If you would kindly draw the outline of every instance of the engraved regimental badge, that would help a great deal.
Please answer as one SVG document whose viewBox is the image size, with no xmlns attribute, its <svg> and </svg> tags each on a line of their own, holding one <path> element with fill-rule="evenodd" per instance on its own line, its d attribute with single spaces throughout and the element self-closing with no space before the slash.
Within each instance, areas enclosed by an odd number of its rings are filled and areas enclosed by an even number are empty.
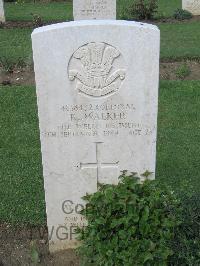
<svg viewBox="0 0 200 266">
<path fill-rule="evenodd" d="M 125 69 L 117 67 L 122 64 L 117 61 L 122 57 L 120 52 L 114 47 L 105 43 L 92 42 L 85 45 L 79 48 L 74 53 L 69 61 L 68 72 L 69 77 L 70 81 L 75 82 L 76 89 L 80 93 L 95 97 L 100 97 L 104 96 L 109 95 L 119 90 L 123 80 L 125 79 Z"/>
</svg>

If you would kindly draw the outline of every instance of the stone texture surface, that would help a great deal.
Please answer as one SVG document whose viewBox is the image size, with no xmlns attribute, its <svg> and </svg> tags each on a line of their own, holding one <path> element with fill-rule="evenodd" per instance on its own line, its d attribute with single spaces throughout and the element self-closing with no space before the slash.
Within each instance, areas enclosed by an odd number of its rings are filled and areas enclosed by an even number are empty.
<svg viewBox="0 0 200 266">
<path fill-rule="evenodd" d="M 4 8 L 3 1 L 4 0 L 0 0 L 0 22 L 5 22 Z"/>
<path fill-rule="evenodd" d="M 81 21 L 65 23 L 35 29 L 32 35 L 35 73 L 36 77 L 42 155 L 46 202 L 47 215 L 50 240 L 50 251 L 76 247 L 78 243 L 74 238 L 74 227 L 88 224 L 78 212 L 83 204 L 81 197 L 97 190 L 97 182 L 117 184 L 120 171 L 124 170 L 135 171 L 141 174 L 148 170 L 155 173 L 158 91 L 160 33 L 156 26 L 134 22 L 98 20 L 94 21 Z M 154 179 L 154 173 L 150 178 Z"/>
<path fill-rule="evenodd" d="M 194 15 L 200 15 L 200 0 L 182 0 L 182 8 L 189 11 Z"/>
<path fill-rule="evenodd" d="M 78 20 L 97 19 L 116 19 L 116 0 L 74 0 L 73 3 L 73 10 L 74 20 Z"/>
</svg>

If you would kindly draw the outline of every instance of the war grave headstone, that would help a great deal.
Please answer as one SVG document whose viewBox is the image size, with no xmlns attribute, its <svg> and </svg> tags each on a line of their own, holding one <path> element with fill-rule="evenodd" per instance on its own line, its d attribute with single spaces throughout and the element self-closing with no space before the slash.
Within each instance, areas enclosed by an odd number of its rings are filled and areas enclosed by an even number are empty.
<svg viewBox="0 0 200 266">
<path fill-rule="evenodd" d="M 182 7 L 184 10 L 188 10 L 190 12 L 194 15 L 200 15 L 200 0 L 182 0 Z"/>
<path fill-rule="evenodd" d="M 74 20 L 78 20 L 97 19 L 116 19 L 116 0 L 74 0 L 73 3 L 73 10 Z"/>
<path fill-rule="evenodd" d="M 108 20 L 84 20 L 57 24 L 35 29 L 32 35 L 35 74 L 36 78 L 37 97 L 43 169 L 47 218 L 49 234 L 49 246 L 51 252 L 71 248 L 76 248 L 79 243 L 75 238 L 74 231 L 78 226 L 86 226 L 87 223 L 79 212 L 84 204 L 82 197 L 88 193 L 96 192 L 98 183 L 104 183 L 117 184 L 120 171 L 125 170 L 133 171 L 142 174 L 147 170 L 153 173 L 150 178 L 155 178 L 158 94 L 159 62 L 160 32 L 156 26 L 135 22 Z"/>
<path fill-rule="evenodd" d="M 5 22 L 4 7 L 3 0 L 0 0 L 0 22 L 3 23 Z"/>
</svg>

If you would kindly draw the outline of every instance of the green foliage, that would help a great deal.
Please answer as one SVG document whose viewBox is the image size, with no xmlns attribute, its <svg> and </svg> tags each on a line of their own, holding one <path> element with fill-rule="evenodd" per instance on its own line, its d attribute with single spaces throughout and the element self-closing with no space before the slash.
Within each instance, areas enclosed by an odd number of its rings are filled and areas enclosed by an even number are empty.
<svg viewBox="0 0 200 266">
<path fill-rule="evenodd" d="M 178 78 L 183 79 L 190 75 L 191 71 L 189 66 L 186 64 L 182 64 L 184 65 L 179 66 L 176 71 L 175 73 Z"/>
<path fill-rule="evenodd" d="M 142 20 L 145 19 L 151 19 L 153 18 L 155 13 L 157 13 L 158 5 L 158 1 L 156 0 L 134 0 L 133 3 L 130 4 L 130 6 L 124 8 L 120 17 L 122 18 L 120 19 L 133 19 L 133 18 Z"/>
<path fill-rule="evenodd" d="M 83 265 L 107 266 L 136 265 L 166 265 L 169 258 L 173 253 L 170 243 L 174 237 L 174 230 L 179 224 L 179 202 L 171 192 L 166 189 L 161 189 L 156 181 L 146 180 L 143 184 L 139 183 L 139 179 L 133 174 L 128 176 L 125 170 L 120 177 L 120 181 L 118 185 L 101 185 L 98 192 L 83 198 L 87 201 L 85 210 L 82 213 L 88 221 L 88 227 L 78 230 L 79 236 L 82 241 L 82 245 L 79 249 L 79 253 L 83 259 Z"/>
<path fill-rule="evenodd" d="M 36 28 L 39 27 L 43 26 L 44 24 L 44 23 L 41 17 L 37 14 L 35 14 L 31 13 L 31 14 L 33 18 L 33 23 Z"/>
<path fill-rule="evenodd" d="M 173 15 L 174 18 L 178 20 L 182 20 L 191 19 L 193 17 L 192 13 L 189 12 L 189 11 L 181 9 L 182 8 L 178 8 L 177 11 L 176 9 Z"/>
<path fill-rule="evenodd" d="M 182 0 L 158 0 L 158 12 L 156 16 L 156 18 L 169 18 L 173 16 L 174 10 L 178 9 L 176 8 L 181 8 L 182 4 Z"/>
<path fill-rule="evenodd" d="M 26 2 L 23 0 L 18 0 L 14 3 L 19 4 L 24 4 Z"/>
<path fill-rule="evenodd" d="M 30 257 L 33 264 L 36 265 L 40 262 L 39 253 L 38 253 L 35 241 L 31 241 L 30 246 Z"/>
<path fill-rule="evenodd" d="M 12 73 L 14 69 L 14 68 L 18 68 L 25 67 L 26 65 L 26 63 L 22 60 L 24 59 L 19 58 L 16 63 L 13 62 L 8 59 L 10 58 L 4 57 L 0 59 L 0 65 L 3 69 L 4 71 L 8 73 Z"/>
<path fill-rule="evenodd" d="M 158 7 L 157 0 L 135 0 L 134 9 L 136 16 L 137 14 L 138 19 L 152 19 L 157 11 Z"/>
</svg>

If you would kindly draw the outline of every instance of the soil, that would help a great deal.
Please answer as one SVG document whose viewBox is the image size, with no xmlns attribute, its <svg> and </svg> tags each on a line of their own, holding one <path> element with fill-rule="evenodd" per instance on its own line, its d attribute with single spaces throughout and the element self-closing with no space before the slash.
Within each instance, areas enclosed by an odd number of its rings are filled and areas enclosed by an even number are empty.
<svg viewBox="0 0 200 266">
<path fill-rule="evenodd" d="M 160 65 L 160 79 L 169 80 L 181 80 L 178 76 L 177 76 L 176 72 L 179 68 L 185 64 L 189 67 L 190 71 L 189 75 L 182 79 L 187 80 L 200 80 L 200 62 L 194 61 L 187 61 L 185 62 L 162 62 Z M 11 71 L 5 71 L 1 66 L 0 71 L 0 84 L 5 85 L 23 85 L 27 86 L 31 85 L 35 85 L 35 81 L 34 72 L 32 67 L 19 68 L 15 68 Z"/>
<path fill-rule="evenodd" d="M 200 80 L 200 62 L 196 61 L 187 61 L 183 62 L 164 62 L 160 64 L 160 79 L 169 80 Z M 190 72 L 186 77 L 182 78 L 182 79 L 178 77 L 176 73 L 179 68 L 183 66 L 183 65 L 187 65 L 189 68 Z"/>
<path fill-rule="evenodd" d="M 0 266 L 33 266 L 37 265 L 44 266 L 80 266 L 79 259 L 76 255 L 74 250 L 70 250 L 64 251 L 52 254 L 49 253 L 48 248 L 47 233 L 47 229 L 45 226 L 41 227 L 33 227 L 29 226 L 21 227 L 17 227 L 11 226 L 7 224 L 0 224 Z M 32 255 L 31 256 L 32 245 L 34 245 L 34 250 L 38 251 L 39 258 L 38 263 L 35 262 Z"/>
<path fill-rule="evenodd" d="M 33 68 L 28 66 L 24 68 L 15 68 L 11 70 L 13 71 L 5 71 L 1 66 L 0 71 L 0 84 L 5 85 L 26 85 L 28 86 L 35 85 L 35 78 Z"/>
<path fill-rule="evenodd" d="M 57 23 L 62 22 L 60 21 L 52 21 L 41 23 L 39 23 L 31 21 L 8 21 L 3 24 L 1 24 L 1 28 L 8 29 L 17 28 L 21 29 L 28 28 L 35 28 L 44 26 Z"/>
</svg>

